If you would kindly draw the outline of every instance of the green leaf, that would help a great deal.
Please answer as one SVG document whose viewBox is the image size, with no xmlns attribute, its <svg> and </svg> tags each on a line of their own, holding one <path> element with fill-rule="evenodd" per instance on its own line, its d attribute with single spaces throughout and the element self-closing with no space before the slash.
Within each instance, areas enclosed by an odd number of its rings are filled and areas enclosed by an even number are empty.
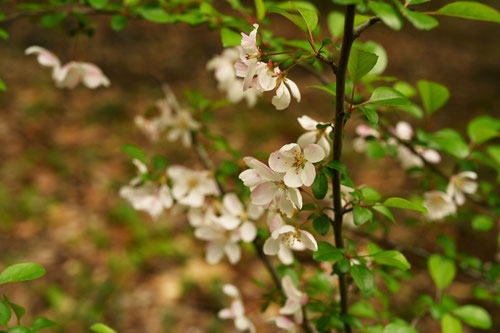
<svg viewBox="0 0 500 333">
<path fill-rule="evenodd" d="M 370 303 L 368 303 L 363 301 L 359 301 L 349 307 L 349 313 L 353 315 L 374 319 L 378 317 L 377 313 Z"/>
<path fill-rule="evenodd" d="M 370 124 L 374 125 L 378 124 L 379 118 L 378 114 L 376 110 L 376 109 L 371 108 L 366 106 L 359 106 L 358 108 L 362 111 Z"/>
<path fill-rule="evenodd" d="M 418 331 L 412 328 L 412 327 L 405 323 L 401 323 L 397 322 L 399 323 L 392 323 L 388 325 L 384 328 L 383 333 L 418 333 Z"/>
<path fill-rule="evenodd" d="M 173 20 L 170 14 L 167 13 L 163 8 L 159 7 L 142 7 L 139 12 L 142 17 L 147 20 L 152 22 L 159 23 L 171 23 Z"/>
<path fill-rule="evenodd" d="M 44 317 L 38 317 L 40 318 L 36 318 L 33 322 L 31 328 L 36 330 L 45 328 L 55 326 L 56 324 L 50 320 Z"/>
<path fill-rule="evenodd" d="M 12 315 L 11 312 L 10 308 L 8 306 L 5 302 L 0 301 L 0 326 L 2 326 L 7 327 Z"/>
<path fill-rule="evenodd" d="M 9 38 L 9 34 L 6 30 L 2 29 L 0 29 L 0 38 L 4 39 L 8 39 Z"/>
<path fill-rule="evenodd" d="M 366 186 L 361 188 L 361 192 L 363 199 L 363 201 L 378 201 L 381 199 L 381 195 L 373 188 L 369 186 Z"/>
<path fill-rule="evenodd" d="M 98 9 L 102 9 L 103 8 L 107 5 L 108 1 L 109 0 L 88 0 L 90 5 L 94 8 Z"/>
<path fill-rule="evenodd" d="M 460 321 L 449 314 L 445 314 L 441 319 L 441 323 L 442 333 L 462 333 L 462 326 Z"/>
<path fill-rule="evenodd" d="M 19 263 L 10 266 L 4 269 L 0 274 L 0 285 L 5 283 L 23 281 L 35 279 L 42 276 L 46 273 L 45 269 L 39 264 L 35 263 Z"/>
<path fill-rule="evenodd" d="M 104 324 L 100 323 L 95 323 L 97 324 L 94 324 L 89 328 L 93 331 L 99 333 L 116 333 L 116 331 L 108 326 Z"/>
<path fill-rule="evenodd" d="M 336 11 L 332 11 L 334 12 L 330 12 L 327 18 L 327 23 L 329 30 L 331 34 L 334 38 L 338 38 L 342 36 L 343 35 L 344 27 L 344 14 L 340 12 Z"/>
<path fill-rule="evenodd" d="M 374 103 L 388 105 L 405 105 L 410 103 L 408 99 L 403 94 L 396 90 L 392 88 L 386 87 L 379 87 L 374 90 L 371 96 L 369 102 Z"/>
<path fill-rule="evenodd" d="M 427 209 L 421 205 L 407 200 L 402 198 L 395 197 L 391 197 L 391 198 L 386 199 L 383 204 L 384 206 L 389 207 L 399 208 L 403 209 L 410 210 L 418 211 L 423 213 L 427 213 Z"/>
<path fill-rule="evenodd" d="M 241 44 L 241 40 L 242 38 L 241 34 L 237 33 L 230 29 L 226 28 L 222 28 L 220 34 L 221 32 L 221 36 L 223 47 L 228 47 L 237 46 Z"/>
<path fill-rule="evenodd" d="M 397 90 L 407 97 L 408 98 L 415 96 L 416 92 L 415 88 L 410 84 L 404 81 L 399 81 L 394 84 L 393 88 Z"/>
<path fill-rule="evenodd" d="M 393 250 L 388 250 L 390 251 L 386 251 L 375 253 L 370 255 L 377 264 L 386 265 L 396 267 L 402 270 L 407 270 L 411 268 L 411 264 L 407 260 L 403 254 L 397 251 Z"/>
<path fill-rule="evenodd" d="M 9 298 L 5 295 L 3 295 L 5 303 L 9 305 L 11 307 L 15 314 L 18 322 L 22 319 L 21 318 L 25 315 L 26 311 L 23 307 L 17 304 L 11 302 Z"/>
<path fill-rule="evenodd" d="M 353 216 L 354 224 L 358 226 L 359 226 L 373 219 L 373 213 L 367 208 L 361 207 L 357 204 L 353 204 Z"/>
<path fill-rule="evenodd" d="M 447 258 L 440 255 L 435 254 L 430 257 L 428 261 L 428 268 L 431 276 L 437 288 L 441 290 L 447 287 L 453 280 L 455 276 L 456 272 L 456 268 L 455 264 L 452 260 Z"/>
<path fill-rule="evenodd" d="M 494 224 L 493 220 L 489 217 L 488 216 L 478 215 L 473 218 L 472 223 L 472 228 L 475 230 L 483 231 L 487 231 L 493 228 Z"/>
<path fill-rule="evenodd" d="M 124 29 L 128 22 L 128 18 L 125 16 L 118 14 L 112 16 L 110 26 L 111 24 L 111 28 L 115 31 L 119 31 L 123 29 Z"/>
<path fill-rule="evenodd" d="M 458 308 L 452 311 L 457 317 L 469 325 L 477 328 L 484 329 L 490 329 L 492 326 L 492 321 L 490 316 L 486 310 L 479 306 L 475 305 L 466 305 Z"/>
<path fill-rule="evenodd" d="M 64 12 L 54 12 L 56 13 L 45 14 L 42 18 L 40 22 L 43 28 L 53 28 L 59 25 L 66 17 L 66 13 Z"/>
<path fill-rule="evenodd" d="M 379 1 L 369 1 L 368 4 L 369 8 L 381 19 L 383 23 L 390 27 L 392 29 L 397 31 L 401 29 L 403 25 L 403 20 L 401 16 L 397 10 L 392 6 L 386 3 Z"/>
<path fill-rule="evenodd" d="M 480 144 L 496 137 L 500 137 L 500 119 L 487 116 L 482 116 L 476 118 L 469 123 L 467 130 L 469 136 L 474 143 Z"/>
<path fill-rule="evenodd" d="M 350 56 L 348 64 L 348 70 L 353 83 L 357 82 L 364 76 L 376 65 L 378 57 L 376 54 L 368 52 L 362 50 L 357 47 L 353 47 Z"/>
<path fill-rule="evenodd" d="M 305 87 L 308 88 L 313 88 L 318 89 L 324 91 L 330 95 L 335 96 L 336 93 L 335 88 L 336 86 L 334 82 L 333 84 L 325 85 L 310 85 Z"/>
<path fill-rule="evenodd" d="M 500 164 L 500 145 L 491 145 L 486 148 L 486 149 L 488 153 L 499 166 Z"/>
<path fill-rule="evenodd" d="M 487 21 L 491 22 L 500 23 L 500 13 L 495 9 L 484 4 L 476 2 L 470 1 L 458 1 L 446 5 L 438 10 L 437 9 L 437 13 L 443 15 L 456 17 L 475 20 Z"/>
<path fill-rule="evenodd" d="M 316 27 L 318 22 L 318 16 L 316 11 L 311 9 L 298 6 L 296 6 L 296 8 L 301 15 L 305 22 L 308 29 L 308 30 L 312 32 Z"/>
<path fill-rule="evenodd" d="M 332 160 L 327 165 L 328 168 L 336 170 L 340 172 L 340 173 L 347 174 L 347 167 L 342 163 L 338 161 Z"/>
<path fill-rule="evenodd" d="M 328 233 L 330 226 L 331 222 L 330 218 L 327 215 L 323 214 L 314 219 L 313 222 L 313 226 L 316 231 L 321 235 L 325 235 Z"/>
<path fill-rule="evenodd" d="M 369 157 L 375 159 L 381 158 L 385 156 L 386 152 L 383 146 L 376 140 L 369 140 L 368 143 L 366 152 Z"/>
<path fill-rule="evenodd" d="M 328 190 L 328 179 L 326 175 L 321 172 L 317 174 L 315 179 L 311 187 L 314 197 L 319 200 L 323 199 L 326 195 Z"/>
<path fill-rule="evenodd" d="M 390 220 L 395 223 L 396 222 L 392 213 L 389 208 L 388 208 L 384 206 L 380 206 L 376 205 L 378 206 L 373 206 L 372 209 L 380 213 L 385 216 Z"/>
<path fill-rule="evenodd" d="M 460 133 L 452 129 L 444 129 L 437 132 L 431 136 L 431 140 L 439 146 L 443 150 L 451 155 L 456 157 L 462 159 L 466 157 L 470 154 L 470 150 L 469 146 L 465 141 Z"/>
<path fill-rule="evenodd" d="M 145 164 L 147 163 L 147 159 L 146 156 L 142 150 L 142 149 L 137 146 L 131 144 L 127 144 L 123 146 L 122 147 L 122 151 L 131 157 L 137 159 Z"/>
<path fill-rule="evenodd" d="M 264 2 L 263 0 L 254 0 L 255 7 L 256 9 L 257 17 L 259 21 L 263 19 L 265 17 L 266 11 L 265 7 Z"/>
<path fill-rule="evenodd" d="M 273 6 L 268 8 L 268 12 L 275 13 L 279 14 L 285 17 L 299 27 L 302 31 L 307 31 L 307 26 L 304 21 L 304 20 L 301 16 L 294 14 L 292 14 L 283 9 L 278 7 Z"/>
<path fill-rule="evenodd" d="M 428 15 L 415 11 L 408 9 L 398 2 L 396 4 L 401 12 L 416 29 L 421 30 L 430 30 L 438 26 L 439 22 L 434 18 Z"/>
<path fill-rule="evenodd" d="M 443 85 L 429 81 L 421 80 L 417 82 L 418 91 L 419 90 L 424 108 L 429 115 L 433 113 L 442 107 L 446 102 L 450 96 L 448 89 Z"/>
<path fill-rule="evenodd" d="M 317 261 L 337 261 L 343 258 L 344 258 L 344 256 L 340 249 L 337 248 L 331 244 L 327 242 L 319 242 L 318 245 L 318 249 L 317 251 L 313 253 L 313 259 Z"/>
<path fill-rule="evenodd" d="M 13 326 L 15 327 L 11 327 L 7 332 L 8 333 L 34 333 L 28 327 L 22 326 Z"/>
<path fill-rule="evenodd" d="M 373 273 L 365 266 L 359 265 L 355 265 L 351 267 L 350 271 L 354 281 L 359 288 L 366 297 L 370 296 L 373 292 L 375 287 Z"/>
<path fill-rule="evenodd" d="M 7 89 L 5 84 L 1 78 L 0 81 L 0 91 L 6 91 L 6 89 Z"/>
</svg>

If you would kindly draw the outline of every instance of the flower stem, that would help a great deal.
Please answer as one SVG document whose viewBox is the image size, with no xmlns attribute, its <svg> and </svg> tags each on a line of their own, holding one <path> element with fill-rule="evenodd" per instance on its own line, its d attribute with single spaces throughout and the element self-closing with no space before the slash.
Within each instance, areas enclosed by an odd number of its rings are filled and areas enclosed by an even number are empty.
<svg viewBox="0 0 500 333">
<path fill-rule="evenodd" d="M 332 160 L 340 162 L 342 153 L 343 130 L 344 126 L 345 110 L 345 89 L 347 66 L 352 45 L 355 38 L 353 31 L 355 11 L 355 5 L 348 5 L 346 9 L 344 28 L 344 34 L 340 54 L 339 62 L 336 71 L 336 102 L 335 117 L 334 136 L 332 156 Z M 334 170 L 332 179 L 333 197 L 334 219 L 333 225 L 335 244 L 337 248 L 344 248 L 342 232 L 342 221 L 344 212 L 341 201 L 341 176 L 339 170 Z M 339 283 L 341 310 L 341 314 L 344 315 L 348 313 L 348 286 L 345 274 L 339 274 Z M 351 333 L 352 329 L 349 324 L 345 324 L 345 331 Z"/>
</svg>

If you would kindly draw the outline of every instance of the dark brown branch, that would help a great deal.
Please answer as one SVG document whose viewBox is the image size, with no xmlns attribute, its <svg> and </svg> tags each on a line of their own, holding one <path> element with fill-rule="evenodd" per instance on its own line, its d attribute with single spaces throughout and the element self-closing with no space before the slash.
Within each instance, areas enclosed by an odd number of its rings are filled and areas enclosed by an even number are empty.
<svg viewBox="0 0 500 333">
<path fill-rule="evenodd" d="M 344 107 L 346 76 L 348 62 L 351 48 L 355 38 L 353 30 L 355 11 L 355 5 L 349 5 L 346 9 L 344 28 L 344 33 L 338 66 L 335 73 L 336 75 L 336 100 L 335 121 L 332 160 L 341 162 L 344 123 L 345 111 Z M 341 176 L 339 170 L 334 170 L 332 178 L 334 218 L 333 227 L 336 248 L 344 248 L 342 232 L 343 209 L 341 199 Z M 347 314 L 348 310 L 348 287 L 345 274 L 339 274 L 339 282 L 341 314 Z M 351 333 L 353 329 L 346 323 L 345 328 L 346 332 Z"/>
<path fill-rule="evenodd" d="M 363 31 L 364 31 L 375 24 L 381 21 L 380 18 L 376 17 L 374 17 L 355 27 L 353 32 L 354 36 L 355 39 L 359 37 Z"/>
<path fill-rule="evenodd" d="M 334 74 L 337 74 L 337 71 L 338 69 L 336 65 L 333 60 L 328 58 L 324 56 L 319 53 L 316 56 L 316 58 L 325 63 L 329 65 L 331 68 Z"/>
<path fill-rule="evenodd" d="M 193 145 L 198 156 L 200 160 L 204 167 L 214 173 L 215 180 L 221 194 L 223 194 L 226 192 L 223 186 L 217 179 L 215 176 L 215 167 L 203 146 L 201 145 L 195 132 L 192 132 L 191 135 Z M 277 272 L 269 258 L 263 251 L 263 246 L 256 240 L 252 241 L 258 257 L 262 262 L 270 274 L 275 285 L 280 291 L 285 297 L 280 278 Z M 302 311 L 304 320 L 302 326 L 305 332 L 310 333 L 314 333 L 313 329 L 310 325 L 308 318 L 307 313 L 304 307 L 302 307 Z"/>
</svg>

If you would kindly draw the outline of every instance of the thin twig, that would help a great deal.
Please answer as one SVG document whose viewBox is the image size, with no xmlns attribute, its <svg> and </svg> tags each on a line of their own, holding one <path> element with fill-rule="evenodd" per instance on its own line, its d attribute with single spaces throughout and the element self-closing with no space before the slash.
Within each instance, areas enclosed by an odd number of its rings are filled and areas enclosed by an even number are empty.
<svg viewBox="0 0 500 333">
<path fill-rule="evenodd" d="M 332 160 L 341 162 L 343 135 L 345 113 L 344 106 L 346 77 L 347 67 L 351 48 L 355 38 L 353 30 L 355 11 L 355 5 L 348 5 L 346 9 L 344 28 L 344 34 L 340 54 L 339 63 L 335 73 L 336 75 L 336 98 L 335 121 Z M 341 200 L 341 178 L 339 170 L 333 170 L 332 184 L 333 190 L 333 197 L 334 219 L 333 225 L 335 244 L 337 248 L 343 248 L 342 223 L 344 213 Z M 345 315 L 348 311 L 348 287 L 345 274 L 338 274 L 339 278 L 339 283 L 341 310 L 341 314 Z M 352 333 L 351 325 L 345 324 L 345 332 Z"/>
<path fill-rule="evenodd" d="M 354 36 L 355 39 L 359 37 L 363 31 L 364 31 L 375 24 L 381 21 L 380 18 L 376 17 L 374 17 L 355 27 L 353 32 Z"/>
</svg>

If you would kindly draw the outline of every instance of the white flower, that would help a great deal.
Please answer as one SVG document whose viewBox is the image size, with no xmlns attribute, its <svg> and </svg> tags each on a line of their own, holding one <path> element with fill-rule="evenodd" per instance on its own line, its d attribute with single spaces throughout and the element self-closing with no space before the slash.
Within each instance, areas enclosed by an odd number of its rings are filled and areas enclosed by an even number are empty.
<svg viewBox="0 0 500 333">
<path fill-rule="evenodd" d="M 62 66 L 61 65 L 59 59 L 51 52 L 39 46 L 32 46 L 26 49 L 25 55 L 36 54 L 38 62 L 43 66 L 50 67 L 53 69 L 52 76 L 58 88 L 65 88 L 74 89 L 81 81 L 88 88 L 93 89 L 102 85 L 106 87 L 110 85 L 109 79 L 104 75 L 100 68 L 93 64 L 92 63 L 72 61 Z"/>
<path fill-rule="evenodd" d="M 192 143 L 192 139 L 191 132 L 198 130 L 201 126 L 198 122 L 193 119 L 190 111 L 181 109 L 176 112 L 176 113 L 168 122 L 170 129 L 167 135 L 167 140 L 171 142 L 178 140 L 180 138 L 182 142 L 185 147 L 190 147 Z"/>
<path fill-rule="evenodd" d="M 293 215 L 296 210 L 302 208 L 302 197 L 298 189 L 286 186 L 283 180 L 284 174 L 273 171 L 268 166 L 254 158 L 245 156 L 244 160 L 250 169 L 242 172 L 239 177 L 246 186 L 250 187 L 252 203 L 256 205 L 269 207 L 271 204 L 275 204 L 277 208 L 289 217 Z"/>
<path fill-rule="evenodd" d="M 276 95 L 272 99 L 272 103 L 276 108 L 277 110 L 281 110 L 285 109 L 289 106 L 291 99 L 291 94 L 299 103 L 301 100 L 301 95 L 297 85 L 291 80 L 285 77 L 280 77 L 277 84 Z"/>
<path fill-rule="evenodd" d="M 310 144 L 314 143 L 319 145 L 325 152 L 325 156 L 329 155 L 330 151 L 330 144 L 331 140 L 329 136 L 332 130 L 331 125 L 323 129 L 318 129 L 317 125 L 323 123 L 320 123 L 306 115 L 297 118 L 298 121 L 303 128 L 308 131 L 300 136 L 297 141 L 297 142 L 301 147 L 305 147 Z"/>
<path fill-rule="evenodd" d="M 360 153 L 364 153 L 365 152 L 367 148 L 367 144 L 366 139 L 369 137 L 373 137 L 378 139 L 380 137 L 380 133 L 376 130 L 369 126 L 364 124 L 361 124 L 356 127 L 355 131 L 356 133 L 359 137 L 355 138 L 352 143 L 353 144 L 353 148 L 356 152 Z"/>
<path fill-rule="evenodd" d="M 241 35 L 242 35 L 241 46 L 243 51 L 240 56 L 240 61 L 235 64 L 236 75 L 244 78 L 243 85 L 243 91 L 245 91 L 249 88 L 252 81 L 257 72 L 258 66 L 259 64 L 263 64 L 257 60 L 260 58 L 260 51 L 256 43 L 256 36 L 259 25 L 254 23 L 254 30 L 248 35 L 242 32 Z"/>
<path fill-rule="evenodd" d="M 227 295 L 232 298 L 231 307 L 220 310 L 217 316 L 222 319 L 233 319 L 236 328 L 240 331 L 248 331 L 252 333 L 256 332 L 255 328 L 253 324 L 245 315 L 245 309 L 238 290 L 234 285 L 228 284 L 223 285 L 223 292 Z"/>
<path fill-rule="evenodd" d="M 290 225 L 285 224 L 279 214 L 275 214 L 269 222 L 270 232 L 271 230 L 271 236 L 265 241 L 263 250 L 266 255 L 277 255 L 284 265 L 288 265 L 293 263 L 293 255 L 291 250 L 301 251 L 307 248 L 313 251 L 318 251 L 317 243 L 313 236 L 308 232 Z"/>
<path fill-rule="evenodd" d="M 252 223 L 260 218 L 264 214 L 264 209 L 251 203 L 248 205 L 246 209 L 238 198 L 234 193 L 226 193 L 223 198 L 223 204 L 222 213 L 218 220 L 221 225 L 232 227 L 230 226 L 250 223 L 253 227 L 254 232 L 251 234 L 249 234 L 243 239 L 247 242 L 254 241 L 256 234 L 256 230 Z"/>
<path fill-rule="evenodd" d="M 295 323 L 291 320 L 285 316 L 277 316 L 279 317 L 271 318 L 269 321 L 273 323 L 279 328 L 284 330 L 289 333 L 300 333 L 299 329 Z"/>
<path fill-rule="evenodd" d="M 441 161 L 441 157 L 437 151 L 430 149 L 426 149 L 419 146 L 415 146 L 414 148 L 418 155 L 413 152 L 405 146 L 400 144 L 397 144 L 398 159 L 404 169 L 409 169 L 415 167 L 422 168 L 424 164 L 421 157 L 425 159 L 427 162 L 435 164 L 439 163 Z"/>
<path fill-rule="evenodd" d="M 243 81 L 236 76 L 235 63 L 239 60 L 242 49 L 241 47 L 234 47 L 232 48 L 228 48 L 223 51 L 221 55 L 217 55 L 208 62 L 206 66 L 207 70 L 213 70 L 218 84 L 218 89 L 227 93 L 227 98 L 233 103 L 237 103 L 243 99 L 246 99 L 248 107 L 253 107 L 261 93 L 257 89 L 251 88 L 243 92 Z"/>
<path fill-rule="evenodd" d="M 282 285 L 284 294 L 287 298 L 284 306 L 279 310 L 280 314 L 285 315 L 293 315 L 294 319 L 297 324 L 302 324 L 303 320 L 302 306 L 306 304 L 308 300 L 308 296 L 306 293 L 302 292 L 296 288 L 290 276 L 286 275 L 286 276 L 282 278 Z"/>
<path fill-rule="evenodd" d="M 181 204 L 192 207 L 201 207 L 203 204 L 206 196 L 211 195 L 219 195 L 219 190 L 211 172 L 209 171 L 194 171 L 182 166 L 172 166 L 167 169 L 167 174 L 172 181 L 172 189 L 173 197 Z"/>
<path fill-rule="evenodd" d="M 423 205 L 428 211 L 428 215 L 429 219 L 434 220 L 438 220 L 455 213 L 457 208 L 451 197 L 447 194 L 443 192 L 434 190 L 429 192 L 424 193 L 424 200 Z"/>
<path fill-rule="evenodd" d="M 120 196 L 127 200 L 131 204 L 134 209 L 139 210 L 146 211 L 153 219 L 157 219 L 165 209 L 171 208 L 173 204 L 173 200 L 170 189 L 167 185 L 159 185 L 152 182 L 148 181 L 141 185 L 139 185 L 142 180 L 142 174 L 146 174 L 148 171 L 146 165 L 134 158 L 133 162 L 138 169 L 139 175 L 133 179 L 131 181 L 128 186 L 123 186 L 120 190 Z"/>
<path fill-rule="evenodd" d="M 477 173 L 470 171 L 465 171 L 451 177 L 447 188 L 447 192 L 450 197 L 459 205 L 463 205 L 465 202 L 465 194 L 473 194 L 477 191 L 478 187 L 477 178 Z"/>
<path fill-rule="evenodd" d="M 402 121 L 401 121 L 396 124 L 396 126 L 394 130 L 393 128 L 393 133 L 398 137 L 403 140 L 404 140 L 408 141 L 412 139 L 414 134 L 413 130 L 410 124 L 406 122 Z"/>
<path fill-rule="evenodd" d="M 303 153 L 300 146 L 295 143 L 291 143 L 284 146 L 278 151 L 272 153 L 269 158 L 269 165 L 272 170 L 285 173 L 284 180 L 285 185 L 290 187 L 311 186 L 314 181 L 316 175 L 316 171 L 313 164 L 322 160 L 325 156 L 324 150 L 318 145 L 314 144 L 310 144 L 305 147 Z"/>
</svg>

